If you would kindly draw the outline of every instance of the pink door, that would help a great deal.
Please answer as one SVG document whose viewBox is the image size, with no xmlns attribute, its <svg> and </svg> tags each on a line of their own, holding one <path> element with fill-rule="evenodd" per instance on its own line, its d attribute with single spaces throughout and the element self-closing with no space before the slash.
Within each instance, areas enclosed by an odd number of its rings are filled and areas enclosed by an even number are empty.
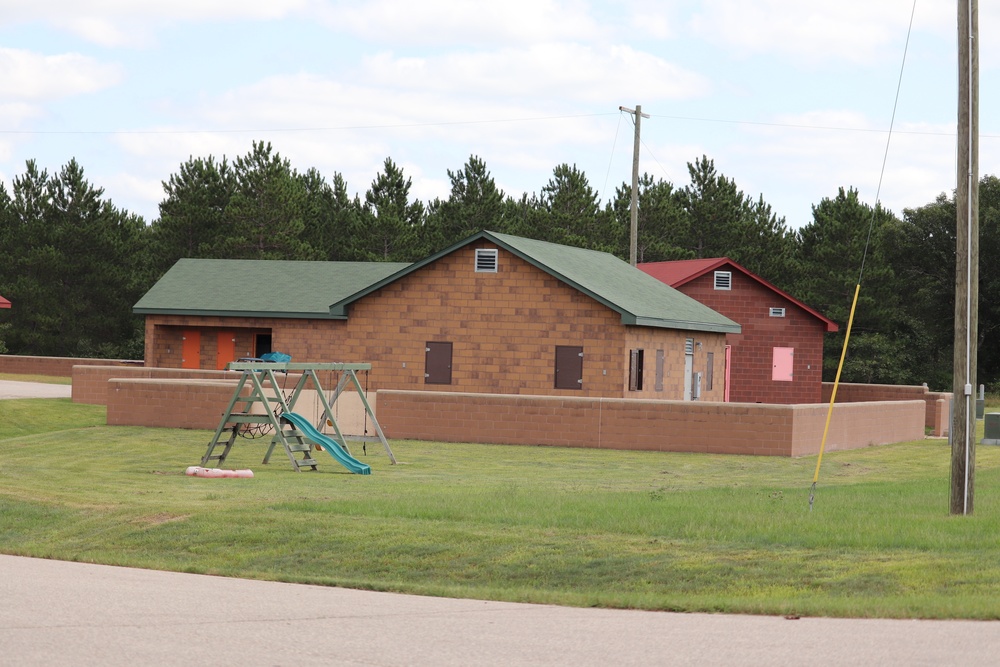
<svg viewBox="0 0 1000 667">
<path fill-rule="evenodd" d="M 793 381 L 793 366 L 794 348 L 780 347 L 774 347 L 773 352 L 772 381 Z"/>
</svg>

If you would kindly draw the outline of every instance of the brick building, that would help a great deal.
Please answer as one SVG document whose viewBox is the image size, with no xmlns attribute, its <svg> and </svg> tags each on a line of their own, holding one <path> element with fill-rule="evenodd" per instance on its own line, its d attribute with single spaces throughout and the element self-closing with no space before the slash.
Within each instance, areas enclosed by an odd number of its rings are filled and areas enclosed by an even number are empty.
<svg viewBox="0 0 1000 667">
<path fill-rule="evenodd" d="M 289 353 L 296 362 L 371 362 L 370 389 L 416 389 L 479 393 L 722 400 L 724 393 L 726 335 L 740 332 L 738 324 L 609 254 L 483 231 L 443 251 L 414 264 L 181 259 L 135 306 L 135 312 L 146 316 L 146 365 L 159 367 L 216 369 L 237 358 L 258 356 L 271 350 Z"/>
<path fill-rule="evenodd" d="M 2 296 L 0 296 L 0 309 L 7 309 L 11 308 L 11 302 Z"/>
<path fill-rule="evenodd" d="M 823 335 L 838 330 L 836 323 L 728 258 L 714 258 L 639 264 L 638 268 L 740 324 L 743 331 L 728 334 L 726 339 L 727 401 L 790 404 L 822 402 Z"/>
</svg>

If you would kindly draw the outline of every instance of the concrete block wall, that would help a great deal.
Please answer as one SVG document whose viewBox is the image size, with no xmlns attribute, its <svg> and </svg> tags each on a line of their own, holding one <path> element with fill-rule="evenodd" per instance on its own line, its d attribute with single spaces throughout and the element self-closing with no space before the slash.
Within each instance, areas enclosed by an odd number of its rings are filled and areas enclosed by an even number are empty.
<svg viewBox="0 0 1000 667">
<path fill-rule="evenodd" d="M 234 392 L 236 381 L 216 380 L 195 380 L 175 381 L 147 378 L 113 378 L 108 381 L 107 424 L 114 425 L 180 428 L 215 430 L 227 405 Z"/>
<path fill-rule="evenodd" d="M 110 388 L 109 380 L 113 378 L 124 379 L 166 379 L 199 381 L 208 380 L 237 381 L 241 376 L 241 372 L 135 367 L 111 366 L 89 366 L 75 365 L 72 370 L 72 402 L 82 403 L 108 405 L 108 396 Z M 293 387 L 297 378 L 289 381 Z"/>
<path fill-rule="evenodd" d="M 920 400 L 925 402 L 925 428 L 930 430 L 931 435 L 942 437 L 948 435 L 950 428 L 950 405 L 953 395 L 949 392 L 932 392 L 926 386 L 841 383 L 837 389 L 836 403 L 845 403 L 885 401 L 901 401 Z M 833 383 L 823 383 L 823 403 L 829 403 L 833 388 Z"/>
<path fill-rule="evenodd" d="M 827 410 L 821 405 L 771 405 L 580 398 L 565 398 L 395 391 L 379 392 L 379 422 L 390 438 L 505 444 L 538 445 L 731 454 L 796 456 L 818 453 Z M 826 450 L 850 449 L 924 438 L 922 401 L 836 405 Z"/>
<path fill-rule="evenodd" d="M 232 398 L 240 373 L 205 371 L 201 377 L 183 377 L 179 374 L 164 373 L 144 376 L 136 374 L 131 377 L 112 377 L 105 380 L 107 388 L 103 394 L 108 410 L 107 424 L 122 425 L 215 430 Z M 333 407 L 338 424 L 345 435 L 375 435 L 376 431 L 366 416 L 363 404 L 357 393 L 349 388 L 338 399 Z M 323 409 L 318 393 L 311 388 L 301 391 L 293 409 L 314 424 L 318 421 Z M 300 376 L 290 374 L 286 385 L 282 375 L 278 377 L 281 391 L 287 396 L 293 391 Z M 367 399 L 373 410 L 377 410 L 377 394 L 370 393 Z M 263 406 L 259 403 L 252 406 L 253 413 L 263 413 Z M 329 401 L 334 387 L 323 387 Z M 320 429 L 327 433 L 335 433 L 333 427 L 325 426 Z M 240 395 L 249 396 L 249 387 L 244 387 Z"/>
<path fill-rule="evenodd" d="M 144 363 L 140 361 L 80 358 L 31 356 L 13 355 L 0 355 L 0 373 L 31 375 L 41 375 L 55 377 L 72 377 L 74 366 L 85 365 L 113 366 L 122 367 L 141 367 Z"/>
</svg>

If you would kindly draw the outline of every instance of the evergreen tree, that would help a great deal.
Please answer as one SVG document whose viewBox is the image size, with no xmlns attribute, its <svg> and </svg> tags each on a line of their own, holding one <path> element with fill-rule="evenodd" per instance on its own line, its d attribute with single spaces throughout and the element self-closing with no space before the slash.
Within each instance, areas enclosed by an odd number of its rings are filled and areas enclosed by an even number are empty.
<svg viewBox="0 0 1000 667">
<path fill-rule="evenodd" d="M 25 174 L 14 179 L 14 195 L 7 218 L 11 225 L 6 235 L 11 253 L 3 283 L 8 297 L 19 305 L 12 310 L 7 345 L 13 353 L 59 356 L 131 356 L 141 327 L 130 310 L 144 288 L 138 276 L 144 249 L 145 223 L 138 217 L 119 210 L 103 198 L 103 190 L 90 185 L 77 161 L 72 160 L 53 178 L 29 160 Z"/>
<path fill-rule="evenodd" d="M 369 261 L 415 261 L 424 257 L 428 248 L 423 238 L 424 208 L 421 202 L 408 200 L 412 182 L 390 158 L 386 158 L 383 172 L 377 175 L 366 195 L 355 245 L 357 258 Z"/>
<path fill-rule="evenodd" d="M 332 186 L 326 182 L 316 169 L 310 169 L 299 177 L 305 192 L 305 207 L 303 217 L 304 226 L 302 239 L 314 249 L 320 259 L 328 261 L 340 261 L 352 259 L 357 255 L 353 246 L 355 235 L 360 225 L 362 207 L 357 196 L 352 199 L 348 194 L 346 182 L 341 174 L 335 172 Z"/>
<path fill-rule="evenodd" d="M 858 280 L 862 280 L 847 357 L 841 378 L 844 382 L 885 383 L 892 384 L 909 381 L 915 360 L 907 341 L 918 334 L 916 322 L 906 313 L 899 300 L 895 273 L 886 252 L 884 240 L 899 221 L 889 212 L 878 206 L 874 208 L 860 201 L 856 190 L 840 188 L 837 197 L 824 199 L 813 207 L 813 221 L 798 231 L 797 273 L 792 294 L 841 325 L 838 334 L 825 336 L 824 379 L 831 382 L 835 376 Z"/>
<path fill-rule="evenodd" d="M 159 205 L 160 217 L 151 227 L 152 244 L 155 272 L 157 279 L 180 258 L 200 258 L 212 256 L 212 249 L 218 245 L 223 231 L 225 211 L 236 188 L 235 176 L 224 156 L 219 163 L 211 155 L 207 158 L 191 158 L 180 166 L 179 172 L 170 176 L 163 184 L 166 195 Z"/>
<path fill-rule="evenodd" d="M 254 142 L 251 152 L 237 159 L 234 164 L 235 189 L 224 211 L 221 236 L 211 251 L 218 258 L 302 260 L 315 259 L 318 255 L 309 244 L 302 240 L 307 196 L 305 185 L 287 161 L 272 151 L 271 143 Z"/>
<path fill-rule="evenodd" d="M 641 176 L 638 183 L 637 204 L 637 263 L 656 262 L 691 258 L 693 253 L 684 247 L 688 232 L 688 219 L 679 195 L 671 183 L 661 180 L 655 180 L 648 173 Z M 614 200 L 609 203 L 609 215 L 613 218 L 618 237 L 614 253 L 626 261 L 630 253 L 631 215 L 631 185 L 623 183 L 616 191 Z"/>
<path fill-rule="evenodd" d="M 471 235 L 484 230 L 500 231 L 503 224 L 505 194 L 498 189 L 483 160 L 473 155 L 459 172 L 446 171 L 451 182 L 451 191 L 448 200 L 435 199 L 429 206 L 426 225 L 430 251 L 434 252 L 445 248 Z"/>
</svg>

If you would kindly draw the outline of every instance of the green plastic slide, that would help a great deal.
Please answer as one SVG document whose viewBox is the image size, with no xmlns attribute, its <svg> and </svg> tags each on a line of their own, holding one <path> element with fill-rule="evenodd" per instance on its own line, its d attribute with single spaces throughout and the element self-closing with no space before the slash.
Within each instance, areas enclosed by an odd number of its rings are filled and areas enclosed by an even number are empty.
<svg viewBox="0 0 1000 667">
<path fill-rule="evenodd" d="M 291 424 L 311 442 L 319 445 L 350 472 L 356 474 L 367 475 L 371 474 L 370 466 L 359 461 L 346 452 L 336 441 L 317 430 L 306 418 L 299 414 L 291 412 L 281 414 L 281 418 Z"/>
</svg>

